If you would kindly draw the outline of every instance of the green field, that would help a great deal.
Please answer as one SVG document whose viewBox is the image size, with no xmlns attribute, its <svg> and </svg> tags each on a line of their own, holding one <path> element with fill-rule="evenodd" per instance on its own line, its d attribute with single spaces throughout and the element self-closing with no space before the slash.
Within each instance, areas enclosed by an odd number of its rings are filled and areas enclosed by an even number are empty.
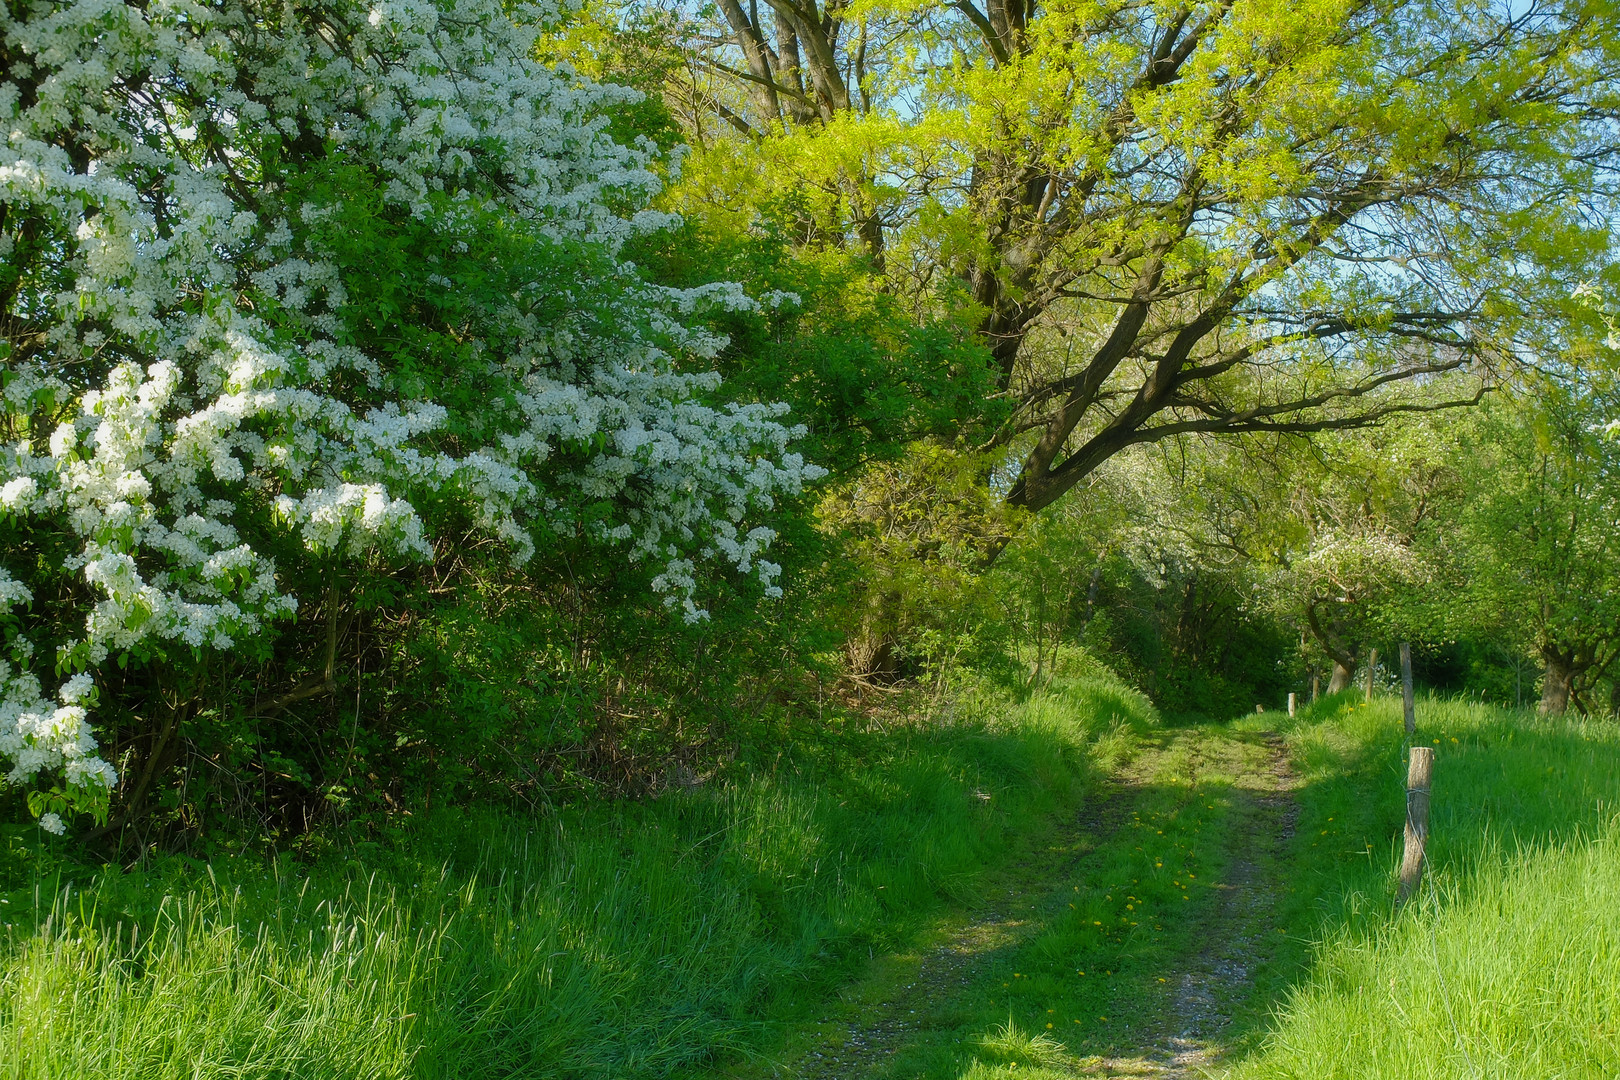
<svg viewBox="0 0 1620 1080">
<path fill-rule="evenodd" d="M 1293 922 L 1312 946 L 1294 982 L 1274 988 L 1280 1012 L 1255 1053 L 1232 1072 L 1240 1078 L 1301 1077 L 1613 1077 L 1620 1069 L 1620 729 L 1613 721 L 1555 719 L 1460 703 L 1420 702 L 1418 738 L 1436 748 L 1429 855 L 1431 869 L 1421 893 L 1403 912 L 1391 910 L 1391 886 L 1402 813 L 1403 743 L 1397 702 L 1360 706 L 1347 698 L 1306 711 L 1288 737 L 1305 779 L 1293 868 Z"/>
<path fill-rule="evenodd" d="M 1328 699 L 1272 732 L 1272 714 L 1223 725 L 1164 727 L 1143 699 L 1113 683 L 1066 684 L 1022 703 L 984 697 L 908 725 L 831 730 L 796 756 L 655 800 L 530 819 L 445 815 L 381 844 L 305 861 L 159 859 L 132 871 L 83 869 L 9 834 L 0 987 L 0 1075 L 11 1077 L 648 1077 L 692 1074 L 983 1078 L 1154 1075 L 1269 1077 L 1612 1077 L 1620 1067 L 1620 768 L 1620 728 L 1454 703 L 1420 703 L 1420 739 L 1437 747 L 1429 873 L 1420 897 L 1398 912 L 1391 902 L 1402 812 L 1403 740 L 1397 702 Z M 1173 1044 L 1191 1009 L 1200 1053 L 1177 1061 Z M 907 1018 L 875 1049 L 861 1042 L 889 1016 Z M 941 949 L 964 957 L 940 976 Z M 1248 900 L 1222 899 L 1234 880 Z"/>
<path fill-rule="evenodd" d="M 831 729 L 779 762 L 644 804 L 601 805 L 545 818 L 449 814 L 402 833 L 396 845 L 372 844 L 310 863 L 168 859 L 131 872 L 54 863 L 11 833 L 4 880 L 7 930 L 0 962 L 0 1075 L 7 1077 L 373 1077 L 652 1076 L 754 1044 L 766 1019 L 836 985 L 857 961 L 906 941 L 941 906 L 971 894 L 977 880 L 1078 799 L 1153 715 L 1140 696 L 1115 685 L 1090 685 L 1016 706 L 987 700 L 913 727 Z"/>
</svg>

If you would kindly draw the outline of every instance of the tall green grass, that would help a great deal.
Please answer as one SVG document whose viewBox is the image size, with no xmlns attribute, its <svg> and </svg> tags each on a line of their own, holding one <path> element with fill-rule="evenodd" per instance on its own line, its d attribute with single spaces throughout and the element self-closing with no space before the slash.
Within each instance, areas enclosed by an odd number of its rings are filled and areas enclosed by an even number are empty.
<svg viewBox="0 0 1620 1080">
<path fill-rule="evenodd" d="M 1607 721 L 1553 720 L 1465 703 L 1420 702 L 1418 740 L 1436 747 L 1427 882 L 1416 900 L 1397 912 L 1392 902 L 1404 804 L 1405 747 L 1398 703 L 1357 704 L 1346 695 L 1305 711 L 1289 736 L 1304 776 L 1289 926 L 1314 941 L 1308 976 L 1295 986 L 1258 1049 L 1232 1071 L 1231 1078 L 1418 1080 L 1445 1078 L 1612 1078 L 1620 1074 L 1620 754 L 1620 727 Z"/>
<path fill-rule="evenodd" d="M 371 846 L 309 865 L 236 859 L 205 865 L 169 861 L 135 874 L 107 868 L 78 884 L 33 880 L 13 862 L 0 919 L 12 925 L 0 948 L 0 1078 L 300 1078 L 651 1077 L 752 1042 L 767 1022 L 818 996 L 855 958 L 901 943 L 942 900 L 970 890 L 978 876 L 1081 795 L 1101 763 L 1153 717 L 1144 700 L 1119 686 L 1095 680 L 1063 686 L 1022 704 L 983 701 L 944 720 L 881 730 L 824 731 L 793 755 L 713 784 L 639 804 L 601 805 L 545 817 L 443 815 L 386 848 Z"/>
</svg>

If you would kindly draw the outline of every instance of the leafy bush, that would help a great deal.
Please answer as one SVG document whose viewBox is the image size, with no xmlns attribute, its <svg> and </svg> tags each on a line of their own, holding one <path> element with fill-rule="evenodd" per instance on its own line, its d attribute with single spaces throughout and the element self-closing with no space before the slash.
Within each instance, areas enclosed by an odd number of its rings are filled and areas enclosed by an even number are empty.
<svg viewBox="0 0 1620 1080">
<path fill-rule="evenodd" d="M 536 34 L 492 0 L 420 0 L 401 4 L 9 7 L 0 24 L 0 114 L 11 137 L 0 181 L 3 394 L 0 398 L 0 633 L 0 752 L 13 784 L 52 784 L 29 804 L 55 832 L 72 809 L 103 817 L 120 771 L 120 823 L 148 812 L 182 745 L 235 759 L 267 746 L 257 720 L 338 688 L 338 643 L 358 618 L 369 632 L 426 587 L 420 564 L 441 575 L 474 548 L 481 573 L 577 546 L 607 546 L 688 622 L 702 621 L 698 584 L 715 569 L 755 577 L 760 594 L 780 594 L 765 517 L 822 471 L 791 452 L 781 404 L 718 401 L 719 374 L 703 368 L 725 345 L 701 320 L 712 310 L 759 307 L 734 285 L 652 286 L 619 254 L 625 242 L 671 223 L 646 205 L 660 185 L 655 147 L 606 138 L 608 115 L 635 92 L 591 84 L 527 60 Z M 272 628 L 314 608 L 319 616 L 292 631 L 307 644 L 271 654 Z M 271 658 L 304 680 L 250 695 Z M 522 5 L 515 17 L 535 24 L 556 12 Z M 69 680 L 49 693 L 41 680 L 51 664 Z M 103 755 L 89 715 L 99 702 Z"/>
</svg>

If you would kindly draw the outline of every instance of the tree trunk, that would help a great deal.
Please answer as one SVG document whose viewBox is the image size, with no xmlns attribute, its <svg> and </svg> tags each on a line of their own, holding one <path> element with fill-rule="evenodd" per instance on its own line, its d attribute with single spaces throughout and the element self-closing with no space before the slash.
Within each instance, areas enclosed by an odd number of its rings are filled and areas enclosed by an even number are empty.
<svg viewBox="0 0 1620 1080">
<path fill-rule="evenodd" d="M 1341 630 L 1335 628 L 1332 619 L 1325 622 L 1318 614 L 1317 607 L 1320 600 L 1307 601 L 1304 609 L 1305 627 L 1316 640 L 1333 666 L 1327 691 L 1330 695 L 1347 689 L 1352 683 L 1358 652 L 1357 648 L 1347 643 Z"/>
<path fill-rule="evenodd" d="M 1089 624 L 1095 613 L 1103 565 L 1099 558 L 1091 573 L 1086 598 L 1086 609 L 1083 627 Z M 1620 681 L 1615 685 L 1620 688 Z"/>
<path fill-rule="evenodd" d="M 1546 664 L 1543 682 L 1542 695 L 1538 710 L 1541 715 L 1562 715 L 1567 711 L 1572 697 L 1573 685 L 1577 673 L 1568 658 L 1549 652 L 1543 655 Z"/>
</svg>

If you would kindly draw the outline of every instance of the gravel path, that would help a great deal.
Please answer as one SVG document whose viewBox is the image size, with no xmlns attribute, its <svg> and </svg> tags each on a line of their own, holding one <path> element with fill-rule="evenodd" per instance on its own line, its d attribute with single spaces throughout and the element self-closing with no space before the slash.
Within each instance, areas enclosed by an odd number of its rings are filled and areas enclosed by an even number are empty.
<svg viewBox="0 0 1620 1080">
<path fill-rule="evenodd" d="M 1282 737 L 1190 729 L 1168 732 L 1161 746 L 1147 748 L 1108 781 L 1040 849 L 1004 875 L 996 892 L 976 912 L 912 961 L 905 981 L 890 986 L 881 997 L 822 1021 L 823 1038 L 795 1060 L 778 1062 L 769 1074 L 787 1080 L 850 1080 L 881 1075 L 897 1049 L 925 1036 L 929 1019 L 950 1011 L 953 1002 L 981 982 L 982 974 L 1041 932 L 1049 899 L 1086 874 L 1086 855 L 1109 842 L 1132 817 L 1144 786 L 1155 782 L 1173 753 L 1196 774 L 1207 768 L 1238 776 L 1224 845 L 1228 859 L 1213 902 L 1186 932 L 1189 949 L 1179 957 L 1161 1015 L 1146 1017 L 1132 1028 L 1131 1044 L 1108 1056 L 1074 1060 L 1056 1069 L 1060 1075 L 1111 1078 L 1135 1077 L 1186 1080 L 1208 1076 L 1222 1061 L 1235 1010 L 1248 998 L 1255 970 L 1268 956 L 1280 891 L 1280 869 L 1295 827 L 1297 778 L 1291 771 Z"/>
<path fill-rule="evenodd" d="M 1223 1037 L 1231 1024 L 1233 1007 L 1244 998 L 1257 963 L 1264 958 L 1279 896 L 1276 870 L 1296 829 L 1297 806 L 1292 795 L 1299 782 L 1290 769 L 1280 736 L 1267 737 L 1270 760 L 1267 768 L 1251 775 L 1252 785 L 1239 789 L 1247 804 L 1228 843 L 1232 861 L 1218 888 L 1220 898 L 1212 917 L 1202 928 L 1205 947 L 1191 958 L 1177 988 L 1172 1029 L 1158 1049 L 1165 1062 L 1158 1075 L 1176 1080 L 1201 1076 L 1222 1057 Z"/>
</svg>

